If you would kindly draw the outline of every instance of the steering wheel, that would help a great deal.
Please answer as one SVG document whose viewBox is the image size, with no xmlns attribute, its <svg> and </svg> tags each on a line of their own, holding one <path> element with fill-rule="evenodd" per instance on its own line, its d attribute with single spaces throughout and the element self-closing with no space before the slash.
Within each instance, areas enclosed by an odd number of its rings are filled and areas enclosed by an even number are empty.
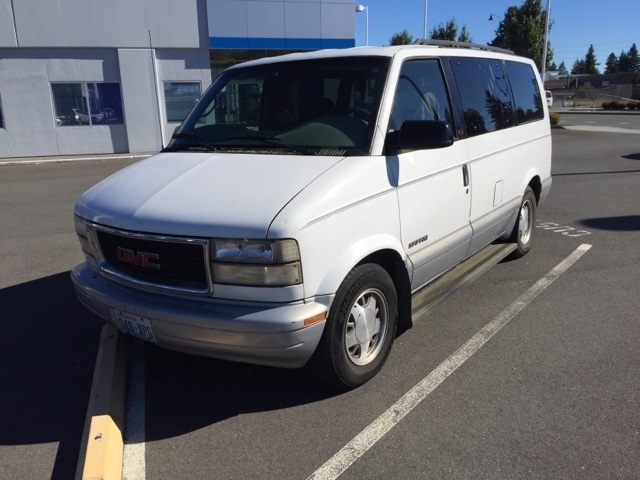
<svg viewBox="0 0 640 480">
<path fill-rule="evenodd" d="M 368 124 L 369 120 L 371 117 L 371 112 L 368 110 L 364 108 L 360 107 L 353 107 L 355 108 L 351 108 L 347 111 L 347 115 L 352 115 L 353 113 L 353 117 L 361 120 Z"/>
</svg>

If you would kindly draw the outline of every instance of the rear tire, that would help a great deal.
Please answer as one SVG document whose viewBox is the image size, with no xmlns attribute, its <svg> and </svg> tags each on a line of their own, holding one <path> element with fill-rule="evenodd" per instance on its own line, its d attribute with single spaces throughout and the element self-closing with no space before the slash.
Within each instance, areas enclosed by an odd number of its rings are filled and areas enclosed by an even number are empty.
<svg viewBox="0 0 640 480">
<path fill-rule="evenodd" d="M 510 241 L 516 244 L 516 249 L 510 256 L 515 259 L 520 258 L 527 254 L 530 250 L 533 242 L 533 234 L 537 209 L 537 200 L 533 191 L 530 187 L 527 187 L 524 193 L 517 219 L 514 229 L 511 235 Z"/>
<path fill-rule="evenodd" d="M 320 343 L 310 362 L 310 366 L 318 378 L 325 382 L 343 389 L 355 388 L 365 383 L 378 373 L 386 361 L 395 337 L 398 322 L 397 295 L 393 281 L 387 271 L 377 264 L 364 264 L 356 267 L 348 274 L 339 288 L 330 310 Z"/>
</svg>

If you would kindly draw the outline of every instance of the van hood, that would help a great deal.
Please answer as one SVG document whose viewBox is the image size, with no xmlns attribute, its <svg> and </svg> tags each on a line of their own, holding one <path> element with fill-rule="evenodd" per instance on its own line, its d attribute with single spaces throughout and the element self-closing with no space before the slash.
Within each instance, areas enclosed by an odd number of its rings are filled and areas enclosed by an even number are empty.
<svg viewBox="0 0 640 480">
<path fill-rule="evenodd" d="M 297 155 L 260 155 L 213 153 L 162 153 L 136 163 L 118 172 L 94 186 L 80 197 L 75 207 L 75 213 L 84 219 L 108 226 L 138 232 L 208 237 L 261 238 L 266 237 L 270 223 L 282 208 L 314 179 L 340 161 L 342 157 L 303 156 Z"/>
</svg>

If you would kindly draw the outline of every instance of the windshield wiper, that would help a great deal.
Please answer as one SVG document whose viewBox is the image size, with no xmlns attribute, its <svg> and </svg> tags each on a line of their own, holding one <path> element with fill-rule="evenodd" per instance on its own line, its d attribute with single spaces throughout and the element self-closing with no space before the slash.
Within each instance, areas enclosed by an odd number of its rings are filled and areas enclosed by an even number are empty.
<svg viewBox="0 0 640 480">
<path fill-rule="evenodd" d="M 199 149 L 203 149 L 206 151 L 215 151 L 219 150 L 219 147 L 215 145 L 206 142 L 203 137 L 195 133 L 187 132 L 181 133 L 175 133 L 172 135 L 172 139 L 187 139 L 191 141 L 193 145 L 188 145 L 184 147 L 178 147 L 170 146 L 166 147 L 163 151 L 179 151 L 179 150 L 195 148 Z"/>
<path fill-rule="evenodd" d="M 286 148 L 290 150 L 308 155 L 314 155 L 318 152 L 313 149 L 284 143 L 283 139 L 274 136 L 260 135 L 245 135 L 241 136 L 232 136 L 225 139 L 227 141 L 239 141 L 237 140 L 255 141 L 270 145 Z"/>
</svg>

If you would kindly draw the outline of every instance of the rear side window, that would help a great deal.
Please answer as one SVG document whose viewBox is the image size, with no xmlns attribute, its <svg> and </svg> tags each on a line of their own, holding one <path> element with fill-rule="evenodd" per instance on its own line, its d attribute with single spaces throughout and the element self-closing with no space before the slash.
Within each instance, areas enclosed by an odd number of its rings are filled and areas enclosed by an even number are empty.
<svg viewBox="0 0 640 480">
<path fill-rule="evenodd" d="M 524 123 L 544 118 L 541 93 L 538 84 L 536 74 L 530 65 L 522 63 L 509 61 L 505 63 L 513 93 L 518 123 Z"/>
<path fill-rule="evenodd" d="M 509 86 L 501 61 L 493 59 L 471 58 L 452 58 L 451 63 L 461 100 L 468 136 L 474 136 L 514 126 L 514 118 Z"/>
</svg>

